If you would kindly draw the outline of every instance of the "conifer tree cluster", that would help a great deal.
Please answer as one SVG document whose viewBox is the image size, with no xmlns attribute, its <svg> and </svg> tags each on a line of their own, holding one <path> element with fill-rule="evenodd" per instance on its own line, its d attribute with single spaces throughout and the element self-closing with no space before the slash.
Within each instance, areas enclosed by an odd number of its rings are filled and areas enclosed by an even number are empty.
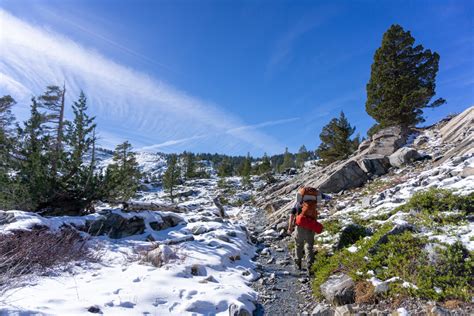
<svg viewBox="0 0 474 316">
<path fill-rule="evenodd" d="M 94 201 L 115 198 L 127 199 L 135 193 L 139 180 L 138 167 L 131 157 L 130 147 L 127 147 L 125 168 L 121 167 L 124 161 L 117 158 L 116 165 L 111 165 L 105 176 L 96 166 L 95 151 L 97 141 L 95 118 L 87 114 L 87 98 L 82 92 L 72 106 L 73 118 L 70 122 L 65 117 L 65 87 L 48 86 L 44 94 L 31 99 L 29 120 L 14 126 L 15 120 L 11 109 L 17 102 L 9 95 L 0 98 L 0 208 L 39 211 L 48 214 L 78 214 L 91 207 Z M 119 146 L 116 155 L 123 154 L 123 148 Z M 132 181 L 128 176 L 133 174 Z"/>
</svg>

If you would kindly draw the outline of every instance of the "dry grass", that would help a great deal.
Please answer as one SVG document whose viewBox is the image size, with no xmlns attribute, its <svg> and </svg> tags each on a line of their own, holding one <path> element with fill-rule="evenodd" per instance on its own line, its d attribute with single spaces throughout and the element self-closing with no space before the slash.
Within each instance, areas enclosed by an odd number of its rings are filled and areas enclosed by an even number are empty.
<svg viewBox="0 0 474 316">
<path fill-rule="evenodd" d="M 0 295 L 8 289 L 15 287 L 26 277 L 40 273 L 45 273 L 50 269 L 60 266 L 64 266 L 71 262 L 84 259 L 93 261 L 97 261 L 97 256 L 94 256 L 88 247 L 84 238 L 73 228 L 64 228 L 58 232 L 51 232 L 48 228 L 42 227 L 36 227 L 30 230 L 18 230 L 4 235 L 0 235 Z"/>
<path fill-rule="evenodd" d="M 460 308 L 463 304 L 463 302 L 459 300 L 448 300 L 442 305 L 448 309 L 456 309 Z"/>
<path fill-rule="evenodd" d="M 373 285 L 370 282 L 366 281 L 361 281 L 356 283 L 355 288 L 355 299 L 356 303 L 361 304 L 375 304 L 376 302 L 376 297 L 374 289 L 375 289 Z"/>
</svg>

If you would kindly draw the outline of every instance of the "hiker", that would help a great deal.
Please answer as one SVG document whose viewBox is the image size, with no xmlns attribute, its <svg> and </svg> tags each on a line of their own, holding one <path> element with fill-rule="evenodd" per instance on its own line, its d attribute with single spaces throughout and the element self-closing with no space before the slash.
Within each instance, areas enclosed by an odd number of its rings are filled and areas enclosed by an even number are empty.
<svg viewBox="0 0 474 316">
<path fill-rule="evenodd" d="M 292 234 L 296 226 L 296 232 L 294 236 L 295 240 L 295 262 L 299 270 L 302 270 L 303 248 L 307 258 L 307 269 L 310 270 L 314 260 L 314 253 L 313 249 L 315 233 L 321 233 L 323 227 L 317 220 L 317 209 L 320 204 L 321 206 L 322 196 L 316 188 L 308 187 L 304 187 L 299 189 L 296 195 L 296 201 L 294 206 L 291 210 L 288 229 L 288 234 Z"/>
</svg>

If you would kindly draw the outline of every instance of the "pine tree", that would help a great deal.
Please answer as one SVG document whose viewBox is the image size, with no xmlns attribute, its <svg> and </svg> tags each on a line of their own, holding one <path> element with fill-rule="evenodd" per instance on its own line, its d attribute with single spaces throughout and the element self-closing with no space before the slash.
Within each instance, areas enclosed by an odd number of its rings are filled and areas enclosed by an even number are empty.
<svg viewBox="0 0 474 316">
<path fill-rule="evenodd" d="M 354 148 L 357 142 L 350 139 L 356 128 L 352 127 L 345 116 L 343 112 L 341 112 L 339 118 L 334 118 L 324 127 L 320 135 L 321 143 L 316 152 L 318 156 L 323 160 L 320 163 L 327 165 L 335 161 L 348 158 L 356 148 Z"/>
<path fill-rule="evenodd" d="M 174 203 L 174 188 L 179 184 L 180 180 L 181 171 L 177 162 L 177 156 L 173 154 L 169 156 L 168 162 L 167 169 L 163 177 L 163 186 L 165 190 L 169 193 L 172 203 Z"/>
<path fill-rule="evenodd" d="M 303 144 L 300 148 L 296 157 L 296 165 L 298 168 L 302 168 L 304 165 L 304 164 L 308 159 L 310 155 L 309 154 L 309 153 L 304 145 Z"/>
<path fill-rule="evenodd" d="M 288 148 L 286 146 L 285 151 L 283 158 L 283 161 L 279 168 L 280 172 L 283 172 L 291 168 L 294 168 L 295 166 L 292 155 L 288 152 Z"/>
<path fill-rule="evenodd" d="M 19 152 L 21 158 L 21 162 L 19 166 L 19 172 L 16 181 L 23 189 L 21 191 L 22 195 L 15 196 L 15 199 L 18 204 L 18 208 L 25 209 L 39 210 L 41 204 L 47 202 L 53 189 L 51 178 L 48 166 L 49 164 L 48 158 L 45 153 L 49 150 L 49 138 L 45 131 L 44 125 L 47 120 L 38 110 L 38 104 L 35 98 L 32 98 L 30 119 L 24 123 L 24 128 L 19 128 L 18 132 L 21 146 Z"/>
<path fill-rule="evenodd" d="M 5 209 L 11 205 L 11 191 L 10 191 L 12 184 L 9 173 L 13 170 L 13 157 L 11 153 L 13 152 L 15 142 L 11 127 L 15 119 L 14 115 L 12 113 L 11 109 L 16 103 L 14 99 L 11 96 L 7 95 L 0 98 L 0 209 Z"/>
<path fill-rule="evenodd" d="M 105 181 L 108 195 L 108 198 L 112 200 L 127 200 L 135 195 L 140 185 L 141 175 L 135 156 L 135 153 L 131 151 L 133 146 L 127 141 L 116 146 L 113 158 L 114 163 L 110 164 L 107 168 L 105 177 Z"/>
<path fill-rule="evenodd" d="M 197 165 L 196 167 L 195 155 L 192 153 L 183 152 L 184 160 L 184 174 L 186 179 L 189 179 L 196 178 L 197 174 L 196 171 Z"/>
<path fill-rule="evenodd" d="M 100 189 L 98 187 L 100 183 L 98 176 L 95 172 L 95 145 L 96 141 L 95 132 L 96 125 L 94 122 L 95 117 L 90 117 L 87 113 L 87 99 L 82 91 L 77 102 L 74 102 L 72 107 L 74 115 L 74 121 L 66 123 L 66 132 L 65 141 L 69 147 L 68 162 L 65 166 L 65 176 L 61 180 L 65 185 L 73 203 L 78 205 L 81 209 L 85 207 L 93 200 L 101 197 L 99 193 Z M 92 154 L 89 164 L 85 164 L 88 153 Z"/>
<path fill-rule="evenodd" d="M 422 45 L 414 46 L 415 39 L 399 25 L 393 25 L 384 33 L 381 47 L 376 50 L 371 70 L 371 76 L 367 86 L 366 112 L 378 122 L 379 126 L 375 126 L 371 129 L 371 133 L 388 126 L 399 125 L 411 126 L 424 121 L 423 116 L 423 109 L 438 106 L 446 102 L 441 97 L 430 104 L 429 102 L 435 94 L 435 79 L 438 71 L 439 55 L 429 49 L 425 50 Z"/>
<path fill-rule="evenodd" d="M 270 160 L 267 154 L 265 152 L 261 162 L 258 167 L 258 173 L 261 175 L 263 175 L 272 171 L 272 168 Z"/>
<path fill-rule="evenodd" d="M 244 186 L 248 186 L 251 184 L 250 180 L 251 170 L 252 170 L 250 153 L 248 153 L 246 158 L 243 160 L 241 169 L 240 174 L 240 175 L 242 178 L 242 183 Z"/>
<path fill-rule="evenodd" d="M 59 174 L 57 172 L 62 173 L 61 167 L 64 160 L 64 148 L 63 144 L 65 120 L 64 121 L 65 101 L 65 91 L 66 93 L 65 85 L 62 89 L 57 86 L 48 86 L 46 92 L 38 98 L 38 107 L 46 110 L 46 113 L 43 114 L 46 120 L 47 125 L 45 126 L 45 130 L 51 132 L 50 142 L 52 147 L 48 151 L 51 157 L 51 175 L 54 182 Z"/>
<path fill-rule="evenodd" d="M 230 160 L 227 156 L 223 158 L 219 165 L 218 170 L 218 175 L 219 177 L 223 177 L 232 176 L 233 170 Z"/>
</svg>

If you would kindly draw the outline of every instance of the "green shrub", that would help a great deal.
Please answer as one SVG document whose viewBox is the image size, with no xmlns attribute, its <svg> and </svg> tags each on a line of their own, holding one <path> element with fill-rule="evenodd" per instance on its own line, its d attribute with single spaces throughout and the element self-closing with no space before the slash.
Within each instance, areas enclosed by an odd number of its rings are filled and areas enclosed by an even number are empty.
<svg viewBox="0 0 474 316">
<path fill-rule="evenodd" d="M 420 223 L 426 226 L 431 227 L 450 224 L 456 224 L 465 219 L 467 215 L 473 212 L 474 206 L 474 192 L 466 196 L 460 196 L 455 194 L 451 191 L 443 189 L 432 188 L 428 190 L 415 193 L 407 203 L 395 209 L 397 211 L 403 211 L 407 212 L 413 210 L 417 212 L 412 219 L 417 223 Z"/>
<path fill-rule="evenodd" d="M 473 253 L 468 252 L 460 242 L 450 245 L 435 246 L 435 259 L 429 257 L 426 248 L 429 240 L 425 237 L 420 237 L 408 231 L 401 234 L 388 236 L 388 242 L 378 245 L 375 253 L 371 254 L 370 249 L 374 249 L 374 245 L 393 227 L 385 223 L 372 237 L 359 240 L 355 245 L 359 248 L 357 252 L 351 253 L 346 249 L 339 250 L 332 255 L 326 252 L 319 252 L 313 265 L 314 279 L 312 284 L 314 293 L 317 298 L 321 298 L 320 285 L 325 282 L 330 275 L 338 271 L 344 272 L 351 276 L 355 281 L 361 281 L 367 279 L 369 270 L 374 271 L 377 278 L 384 280 L 398 276 L 401 280 L 412 283 L 415 287 L 404 287 L 402 282 L 391 282 L 388 295 L 395 295 L 400 294 L 419 297 L 425 299 L 440 300 L 455 299 L 469 301 L 473 294 L 473 280 L 474 270 Z"/>
<path fill-rule="evenodd" d="M 435 188 L 428 189 L 430 190 L 417 192 L 413 195 L 407 203 L 399 207 L 398 210 L 408 211 L 413 210 L 424 213 L 433 214 L 449 211 L 460 211 L 467 215 L 474 211 L 474 192 L 466 196 L 459 196 L 448 190 Z"/>
<path fill-rule="evenodd" d="M 360 239 L 369 235 L 370 231 L 366 228 L 363 226 L 356 224 L 351 224 L 347 226 L 341 231 L 341 234 L 338 242 L 336 246 L 336 249 L 340 249 L 344 248 L 353 244 Z"/>
<path fill-rule="evenodd" d="M 342 227 L 341 222 L 340 224 L 339 220 L 335 219 L 336 220 L 328 220 L 322 223 L 324 227 L 324 231 L 326 231 L 330 233 L 332 235 L 339 233 L 341 231 Z"/>
<path fill-rule="evenodd" d="M 356 280 L 362 280 L 362 276 L 365 276 L 368 269 L 365 257 L 368 257 L 369 249 L 373 247 L 381 237 L 387 233 L 392 227 L 390 224 L 386 224 L 379 229 L 371 238 L 358 240 L 355 245 L 360 249 L 354 253 L 350 253 L 346 248 L 335 252 L 332 256 L 326 251 L 319 252 L 312 267 L 312 271 L 314 272 L 314 279 L 312 285 L 314 295 L 318 298 L 322 298 L 320 290 L 320 285 L 326 281 L 331 274 L 338 270 L 343 271 L 347 273 Z"/>
<path fill-rule="evenodd" d="M 389 236 L 389 242 L 380 246 L 377 252 L 367 266 L 376 272 L 376 276 L 383 280 L 397 276 L 403 280 L 414 284 L 417 288 L 402 286 L 398 283 L 392 284 L 391 290 L 392 294 L 397 293 L 435 300 L 458 299 L 469 301 L 472 294 L 472 276 L 474 272 L 472 257 L 460 242 L 442 247 L 434 247 L 438 258 L 433 262 L 429 262 L 428 253 L 424 250 L 428 239 L 418 237 L 409 232 L 398 235 Z M 439 294 L 434 288 L 440 289 Z"/>
</svg>

